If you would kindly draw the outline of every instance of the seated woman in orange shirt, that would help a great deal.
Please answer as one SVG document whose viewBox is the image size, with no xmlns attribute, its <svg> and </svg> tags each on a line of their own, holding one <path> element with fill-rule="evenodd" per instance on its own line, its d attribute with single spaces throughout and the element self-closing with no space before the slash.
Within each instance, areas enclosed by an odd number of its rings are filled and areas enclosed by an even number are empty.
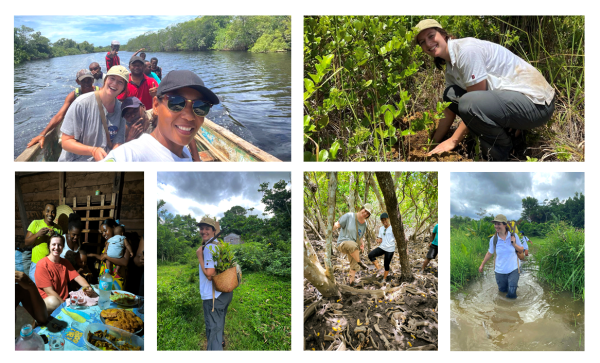
<svg viewBox="0 0 600 363">
<path fill-rule="evenodd" d="M 64 247 L 64 236 L 55 234 L 50 239 L 50 254 L 38 262 L 35 273 L 35 279 L 38 290 L 46 305 L 49 314 L 62 304 L 69 297 L 68 285 L 69 281 L 75 280 L 83 289 L 86 295 L 93 297 L 97 295 L 86 280 L 81 276 L 77 272 L 70 262 L 60 256 Z"/>
</svg>

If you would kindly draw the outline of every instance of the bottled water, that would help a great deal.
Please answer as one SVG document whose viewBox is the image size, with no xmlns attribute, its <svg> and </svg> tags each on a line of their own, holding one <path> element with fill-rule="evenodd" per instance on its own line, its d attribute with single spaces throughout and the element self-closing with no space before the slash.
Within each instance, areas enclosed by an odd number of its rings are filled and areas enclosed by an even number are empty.
<svg viewBox="0 0 600 363">
<path fill-rule="evenodd" d="M 17 340 L 15 350 L 45 350 L 43 340 L 37 333 L 33 332 L 33 328 L 31 324 L 27 324 L 22 327 L 20 332 L 20 336 Z"/>
<path fill-rule="evenodd" d="M 111 291 L 112 291 L 113 280 L 112 276 L 108 272 L 108 270 L 105 270 L 105 273 L 100 277 L 99 282 L 100 297 L 99 298 L 99 307 L 103 310 L 109 308 Z"/>
</svg>

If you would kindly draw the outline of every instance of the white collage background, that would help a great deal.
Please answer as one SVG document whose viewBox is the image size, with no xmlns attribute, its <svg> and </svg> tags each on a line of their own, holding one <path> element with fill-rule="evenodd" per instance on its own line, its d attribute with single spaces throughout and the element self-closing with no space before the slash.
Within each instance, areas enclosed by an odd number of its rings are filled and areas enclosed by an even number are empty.
<svg viewBox="0 0 600 363">
<path fill-rule="evenodd" d="M 587 227 L 592 226 L 600 216 L 596 204 L 600 199 L 600 192 L 595 181 L 599 177 L 600 155 L 594 136 L 600 129 L 594 112 L 587 127 L 588 143 L 585 162 L 579 163 L 304 163 L 302 146 L 303 40 L 303 15 L 483 15 L 586 15 L 586 58 L 592 61 L 586 69 L 587 96 L 594 108 L 596 96 L 600 96 L 600 79 L 596 65 L 600 37 L 596 36 L 600 13 L 599 4 L 591 1 L 489 1 L 376 1 L 313 1 L 247 1 L 235 0 L 194 2 L 180 1 L 48 1 L 31 0 L 4 2 L 1 18 L 3 26 L 1 43 L 4 49 L 1 66 L 6 86 L 2 91 L 5 134 L 0 161 L 3 173 L 1 184 L 9 200 L 9 206 L 2 209 L 2 218 L 12 223 L 15 218 L 14 171 L 145 171 L 145 237 L 147 253 L 145 268 L 146 289 L 145 352 L 117 354 L 61 352 L 57 353 L 14 352 L 13 337 L 13 289 L 4 290 L 7 296 L 2 301 L 2 320 L 1 347 L 5 361 L 29 361 L 56 362 L 70 360 L 128 360 L 158 363 L 166 361 L 274 362 L 299 363 L 311 360 L 390 361 L 403 360 L 469 362 L 475 361 L 498 362 L 531 360 L 549 362 L 600 362 L 600 311 L 594 307 L 600 305 L 599 282 L 600 273 L 592 261 L 600 251 L 592 229 L 588 231 L 586 281 L 586 352 L 450 352 L 449 222 L 450 218 L 450 172 L 586 172 Z M 10 101 L 13 93 L 13 34 L 14 15 L 95 15 L 174 15 L 187 14 L 210 15 L 292 15 L 292 162 L 280 164 L 262 164 L 258 167 L 250 164 L 198 163 L 187 165 L 150 163 L 102 164 L 15 163 L 13 153 L 13 105 Z M 303 171 L 439 171 L 439 350 L 435 352 L 375 352 L 355 353 L 303 352 L 302 290 L 303 284 L 302 253 Z M 292 171 L 292 350 L 285 352 L 156 352 L 156 291 L 150 287 L 156 286 L 156 242 L 156 218 L 156 175 L 157 171 Z M 2 257 L 2 275 L 7 284 L 15 261 L 9 247 Z M 11 226 L 4 238 L 13 239 Z M 3 245 L 12 247 L 12 241 L 5 241 Z"/>
</svg>

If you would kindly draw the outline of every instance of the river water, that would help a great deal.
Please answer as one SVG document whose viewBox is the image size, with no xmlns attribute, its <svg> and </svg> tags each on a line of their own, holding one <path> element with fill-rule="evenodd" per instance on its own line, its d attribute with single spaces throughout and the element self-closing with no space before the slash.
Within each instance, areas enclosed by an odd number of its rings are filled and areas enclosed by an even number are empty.
<svg viewBox="0 0 600 363">
<path fill-rule="evenodd" d="M 451 303 L 451 351 L 485 351 L 496 350 L 537 351 L 583 351 L 585 339 L 584 304 L 581 300 L 573 301 L 571 293 L 552 294 L 548 286 L 539 282 L 535 276 L 536 271 L 532 261 L 526 261 L 522 268 L 515 300 L 508 299 L 498 290 L 493 269 L 493 260 L 486 265 L 485 276 L 458 292 L 452 294 Z"/>
<path fill-rule="evenodd" d="M 221 104 L 213 107 L 207 117 L 242 138 L 284 161 L 291 161 L 291 53 L 278 53 L 256 54 L 245 52 L 218 52 L 195 52 L 147 53 L 147 59 L 154 57 L 158 58 L 158 65 L 163 69 L 163 78 L 170 70 L 185 69 L 193 71 L 202 78 L 206 86 L 215 92 L 222 100 Z M 67 94 L 76 88 L 75 75 L 79 69 L 88 68 L 90 63 L 96 61 L 105 69 L 104 53 L 94 53 L 26 62 L 15 67 L 14 80 L 14 159 L 22 152 L 31 138 L 40 133 L 62 105 Z M 134 54 L 122 50 L 119 54 L 123 64 Z"/>
</svg>

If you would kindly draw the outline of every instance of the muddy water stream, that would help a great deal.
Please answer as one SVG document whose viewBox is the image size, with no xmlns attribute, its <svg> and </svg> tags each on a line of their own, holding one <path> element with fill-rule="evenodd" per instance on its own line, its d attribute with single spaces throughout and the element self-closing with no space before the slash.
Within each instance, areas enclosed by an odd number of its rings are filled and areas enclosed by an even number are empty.
<svg viewBox="0 0 600 363">
<path fill-rule="evenodd" d="M 491 260 L 486 267 L 485 276 L 463 289 L 451 295 L 451 350 L 456 351 L 468 350 L 473 351 L 504 350 L 533 351 L 565 351 L 584 350 L 585 335 L 584 312 L 584 301 L 573 301 L 571 293 L 552 294 L 548 286 L 538 281 L 536 277 L 536 268 L 530 260 L 522 266 L 517 292 L 517 300 L 508 299 L 498 290 Z"/>
</svg>

